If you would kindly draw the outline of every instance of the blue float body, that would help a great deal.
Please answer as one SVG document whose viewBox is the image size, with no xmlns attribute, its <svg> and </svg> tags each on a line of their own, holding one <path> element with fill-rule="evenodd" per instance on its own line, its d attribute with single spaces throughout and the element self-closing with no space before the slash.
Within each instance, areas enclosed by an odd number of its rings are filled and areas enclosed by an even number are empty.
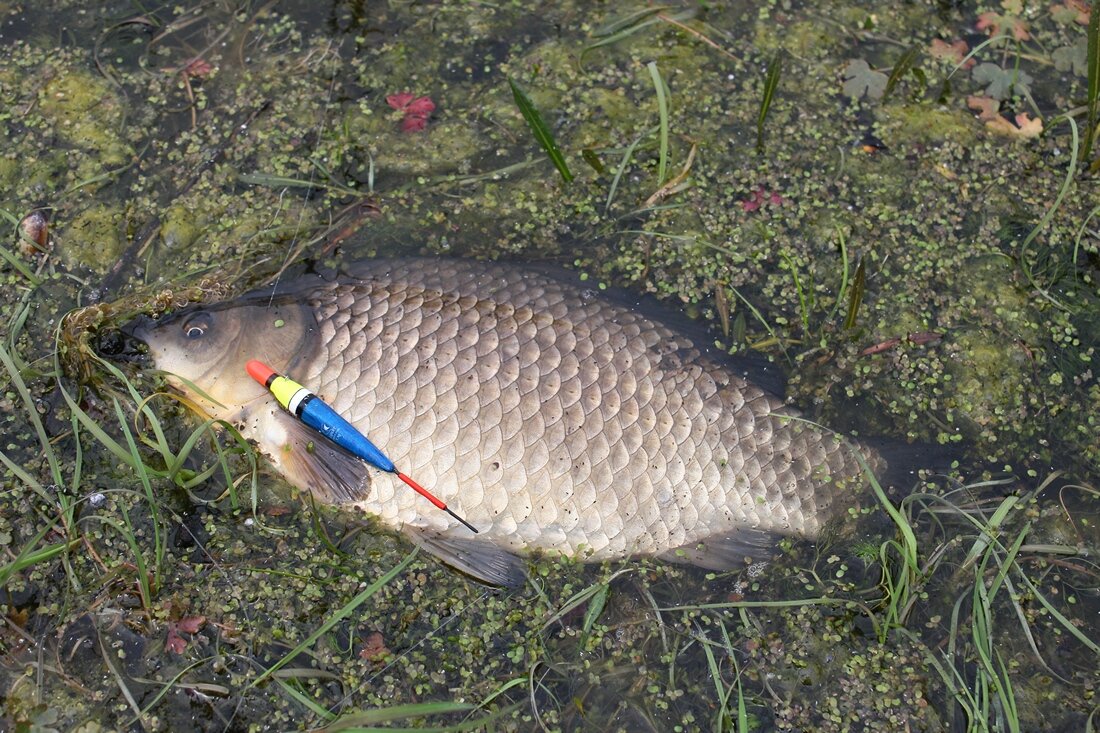
<svg viewBox="0 0 1100 733">
<path fill-rule="evenodd" d="M 318 397 L 312 395 L 312 399 L 307 398 L 299 408 L 299 416 L 302 421 L 341 447 L 381 470 L 387 472 L 396 472 L 395 464 L 358 430 Z"/>
</svg>

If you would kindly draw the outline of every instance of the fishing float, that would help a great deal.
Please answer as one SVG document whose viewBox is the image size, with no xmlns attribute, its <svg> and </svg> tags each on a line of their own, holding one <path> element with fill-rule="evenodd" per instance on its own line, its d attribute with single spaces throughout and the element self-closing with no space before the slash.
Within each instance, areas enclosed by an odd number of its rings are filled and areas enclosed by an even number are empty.
<svg viewBox="0 0 1100 733">
<path fill-rule="evenodd" d="M 258 360 L 251 360 L 245 365 L 248 374 L 271 393 L 286 411 L 342 448 L 382 471 L 393 474 L 438 508 L 446 512 L 473 532 L 478 533 L 476 528 L 449 508 L 446 504 L 397 468 L 393 462 L 363 434 L 314 393 L 300 384 L 277 372 Z"/>
</svg>

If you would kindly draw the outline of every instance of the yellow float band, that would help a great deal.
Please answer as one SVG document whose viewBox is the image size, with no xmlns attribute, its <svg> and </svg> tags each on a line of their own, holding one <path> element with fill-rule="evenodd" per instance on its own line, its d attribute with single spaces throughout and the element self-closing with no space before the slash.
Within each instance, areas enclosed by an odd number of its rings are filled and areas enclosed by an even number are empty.
<svg viewBox="0 0 1100 733">
<path fill-rule="evenodd" d="M 269 389 L 281 405 L 290 412 L 295 413 L 295 409 L 302 398 L 307 394 L 311 394 L 303 386 L 286 377 L 279 375 L 269 384 Z M 304 394 L 299 396 L 300 392 Z M 294 399 L 298 396 L 298 400 Z"/>
</svg>

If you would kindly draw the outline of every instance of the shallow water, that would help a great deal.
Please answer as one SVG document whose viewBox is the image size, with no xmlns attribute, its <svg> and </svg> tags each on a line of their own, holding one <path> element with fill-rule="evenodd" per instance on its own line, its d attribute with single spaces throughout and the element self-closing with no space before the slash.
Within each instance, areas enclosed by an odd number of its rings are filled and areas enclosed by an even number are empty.
<svg viewBox="0 0 1100 733">
<path fill-rule="evenodd" d="M 1099 339 L 1094 181 L 1070 165 L 1085 139 L 1084 27 L 1072 3 L 1050 7 L 801 3 L 687 5 L 631 10 L 590 3 L 63 3 L 0 4 L 0 108 L 6 139 L 0 163 L 0 207 L 13 225 L 40 206 L 51 220 L 46 253 L 8 238 L 2 270 L 5 454 L 0 534 L 3 545 L 3 729 L 277 730 L 315 728 L 370 710 L 357 724 L 522 730 L 733 730 L 742 712 L 750 730 L 1080 730 L 1097 706 L 1100 387 L 1091 365 Z M 846 431 L 935 446 L 960 460 L 950 477 L 934 477 L 899 503 L 912 523 L 912 586 L 904 589 L 906 536 L 871 495 L 838 535 L 816 546 L 791 545 L 771 564 L 721 576 L 644 562 L 599 569 L 538 560 L 529 589 L 517 595 L 484 590 L 420 555 L 368 597 L 363 592 L 408 555 L 409 545 L 344 513 L 312 507 L 238 449 L 219 468 L 215 443 L 202 434 L 177 467 L 148 419 L 132 420 L 139 399 L 159 389 L 154 376 L 123 365 L 139 397 L 81 349 L 117 352 L 109 328 L 136 312 L 239 293 L 301 264 L 405 253 L 511 258 L 577 267 L 598 283 L 656 294 L 711 328 L 727 348 L 763 353 L 790 372 L 789 397 L 814 419 Z M 507 79 L 522 86 L 556 138 L 574 180 L 565 184 L 519 112 Z M 198 423 L 163 394 L 149 402 L 173 453 L 187 445 Z M 62 331 L 65 361 L 54 361 L 60 317 L 77 306 L 107 303 Z M 406 91 L 435 105 L 417 122 L 415 108 L 386 98 Z M 780 64 L 774 96 L 760 123 L 769 69 Z M 127 433 L 150 442 L 134 449 L 148 468 L 132 469 Z M 898 607 L 892 616 L 882 586 L 884 556 Z"/>
</svg>

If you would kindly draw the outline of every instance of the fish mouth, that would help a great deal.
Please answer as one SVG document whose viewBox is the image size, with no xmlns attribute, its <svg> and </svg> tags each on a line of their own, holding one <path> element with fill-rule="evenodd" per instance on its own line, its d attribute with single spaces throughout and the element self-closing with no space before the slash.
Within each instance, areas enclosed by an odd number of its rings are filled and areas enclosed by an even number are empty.
<svg viewBox="0 0 1100 733">
<path fill-rule="evenodd" d="M 98 337 L 94 347 L 96 352 L 116 362 L 131 363 L 144 362 L 148 357 L 146 348 L 148 335 L 158 322 L 147 316 L 138 316 L 120 327 L 103 331 Z"/>
</svg>

